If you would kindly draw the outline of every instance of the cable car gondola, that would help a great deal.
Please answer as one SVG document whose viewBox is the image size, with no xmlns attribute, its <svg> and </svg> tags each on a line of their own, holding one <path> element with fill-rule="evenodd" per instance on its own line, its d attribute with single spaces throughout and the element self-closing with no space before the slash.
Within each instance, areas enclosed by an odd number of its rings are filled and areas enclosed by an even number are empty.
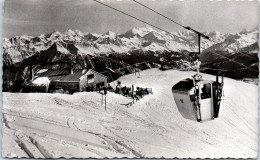
<svg viewBox="0 0 260 160">
<path fill-rule="evenodd" d="M 184 118 L 200 122 L 211 120 L 218 117 L 219 113 L 221 99 L 222 95 L 223 83 L 224 83 L 223 78 L 223 74 L 221 82 L 219 82 L 218 66 L 217 69 L 216 81 L 202 79 L 202 77 L 199 73 L 200 64 L 199 59 L 197 55 L 200 54 L 200 40 L 201 36 L 205 37 L 205 38 L 209 39 L 209 37 L 204 35 L 201 33 L 188 27 L 185 28 L 193 31 L 198 34 L 199 52 L 190 54 L 195 62 L 197 68 L 197 72 L 192 78 L 188 78 L 179 82 L 172 87 L 172 90 L 175 102 L 180 113 Z"/>
<path fill-rule="evenodd" d="M 222 95 L 223 81 L 223 75 L 220 83 L 218 80 L 218 74 L 217 76 L 217 80 L 216 81 L 200 79 L 196 80 L 193 75 L 193 78 L 188 78 L 179 82 L 172 87 L 172 90 L 175 102 L 180 113 L 184 118 L 200 122 L 209 120 L 213 120 L 213 119 L 218 117 L 219 113 L 221 99 Z"/>
</svg>

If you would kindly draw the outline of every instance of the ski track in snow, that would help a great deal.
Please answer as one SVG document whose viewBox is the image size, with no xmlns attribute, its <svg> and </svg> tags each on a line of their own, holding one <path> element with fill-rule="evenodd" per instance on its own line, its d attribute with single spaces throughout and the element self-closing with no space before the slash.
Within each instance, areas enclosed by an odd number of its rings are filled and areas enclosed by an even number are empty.
<svg viewBox="0 0 260 160">
<path fill-rule="evenodd" d="M 184 119 L 177 110 L 171 91 L 172 86 L 180 80 L 190 77 L 195 72 L 188 72 L 172 70 L 165 71 L 161 71 L 157 69 L 151 69 L 140 72 L 139 78 L 133 74 L 127 75 L 120 78 L 123 86 L 147 87 L 153 89 L 153 94 L 147 95 L 127 108 L 124 104 L 131 102 L 132 100 L 123 96 L 109 92 L 107 96 L 107 110 L 101 102 L 101 95 L 95 92 L 81 93 L 77 93 L 73 95 L 59 94 L 35 93 L 3 93 L 3 128 L 2 155 L 9 158 L 14 157 L 53 158 L 65 157 L 86 158 L 94 157 L 99 158 L 127 157 L 132 158 L 136 157 L 159 158 L 172 158 L 176 157 L 181 158 L 226 158 L 230 157 L 235 158 L 253 158 L 257 156 L 258 144 L 258 133 L 257 126 L 258 116 L 257 107 L 258 97 L 257 86 L 253 84 L 249 84 L 241 81 L 225 78 L 223 103 L 221 104 L 220 117 L 212 121 L 200 123 Z M 214 76 L 203 74 L 203 79 L 210 79 L 215 80 Z M 116 85 L 113 81 L 110 85 Z"/>
</svg>

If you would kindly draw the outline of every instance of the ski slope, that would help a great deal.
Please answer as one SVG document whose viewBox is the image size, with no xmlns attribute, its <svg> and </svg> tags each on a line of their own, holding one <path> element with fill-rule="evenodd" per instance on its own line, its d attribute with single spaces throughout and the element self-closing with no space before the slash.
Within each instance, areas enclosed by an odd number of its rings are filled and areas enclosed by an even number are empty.
<svg viewBox="0 0 260 160">
<path fill-rule="evenodd" d="M 224 91 L 224 100 L 221 106 L 220 113 L 220 117 L 212 121 L 200 123 L 184 119 L 179 113 L 175 104 L 171 90 L 172 86 L 180 80 L 190 77 L 195 72 L 179 71 L 174 70 L 162 71 L 155 69 L 149 69 L 136 74 L 127 75 L 120 78 L 123 86 L 148 87 L 153 89 L 153 94 L 148 95 L 127 108 L 124 104 L 131 102 L 131 99 L 109 92 L 106 97 L 107 101 L 106 111 L 104 104 L 101 104 L 101 95 L 94 92 L 90 93 L 78 93 L 71 95 L 62 94 L 26 93 L 3 93 L 3 122 L 2 156 L 8 157 L 60 158 L 58 157 L 72 158 L 84 158 L 125 157 L 132 158 L 136 157 L 157 158 L 172 158 L 176 157 L 181 158 L 256 158 L 258 150 L 258 86 L 227 78 L 225 78 Z M 210 79 L 215 80 L 214 76 L 203 74 L 203 79 Z M 116 82 L 112 82 L 111 85 L 115 86 Z"/>
</svg>

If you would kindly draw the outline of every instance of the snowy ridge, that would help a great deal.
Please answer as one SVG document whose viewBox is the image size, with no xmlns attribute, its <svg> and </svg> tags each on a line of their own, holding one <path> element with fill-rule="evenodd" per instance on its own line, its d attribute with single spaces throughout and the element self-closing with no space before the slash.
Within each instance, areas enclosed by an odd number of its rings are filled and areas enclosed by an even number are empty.
<svg viewBox="0 0 260 160">
<path fill-rule="evenodd" d="M 246 31 L 246 30 L 236 34 L 228 34 L 225 39 L 224 39 L 218 43 L 213 45 L 210 47 L 204 50 L 204 52 L 213 51 L 226 51 L 229 53 L 234 53 L 238 52 L 242 49 L 249 46 L 254 44 L 258 42 L 258 36 L 259 32 L 256 30 L 250 31 Z M 217 37 L 221 37 L 220 35 Z M 258 52 L 257 50 L 256 54 Z M 215 39 L 218 40 L 220 39 Z"/>
<path fill-rule="evenodd" d="M 86 33 L 76 30 L 68 30 L 61 32 L 57 31 L 47 34 L 42 34 L 37 37 L 28 36 L 24 35 L 19 37 L 17 36 L 9 39 L 5 38 L 3 40 L 4 57 L 7 57 L 3 60 L 11 64 L 21 62 L 28 55 L 47 50 L 50 47 L 57 42 L 77 45 L 81 50 L 81 54 L 87 54 L 94 55 L 116 53 L 127 53 L 134 50 L 152 51 L 154 52 L 175 51 L 173 52 L 197 51 L 198 48 L 197 43 L 197 35 L 188 31 L 181 31 L 170 34 L 156 30 L 149 26 L 144 27 L 136 27 L 124 33 L 115 33 L 110 31 L 104 34 Z M 214 32 L 204 33 L 212 37 L 210 41 L 202 39 L 202 51 L 206 52 L 213 51 L 223 51 L 223 50 L 234 53 L 257 42 L 258 40 L 258 33 L 257 29 L 252 31 L 245 31 L 235 34 L 222 34 L 218 32 Z"/>
</svg>

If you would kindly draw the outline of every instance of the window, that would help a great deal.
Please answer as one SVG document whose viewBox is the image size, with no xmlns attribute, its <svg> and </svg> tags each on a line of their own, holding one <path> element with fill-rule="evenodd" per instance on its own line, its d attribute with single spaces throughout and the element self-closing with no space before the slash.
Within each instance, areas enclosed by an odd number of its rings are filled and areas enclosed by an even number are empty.
<svg viewBox="0 0 260 160">
<path fill-rule="evenodd" d="M 96 88 L 98 89 L 102 89 L 100 88 L 104 87 L 105 83 L 104 85 L 104 82 L 103 82 L 96 84 Z"/>
<path fill-rule="evenodd" d="M 87 75 L 88 80 L 89 79 L 93 79 L 94 78 L 94 74 L 89 74 L 91 75 Z"/>
<path fill-rule="evenodd" d="M 189 91 L 190 99 L 191 101 L 195 101 L 196 100 L 195 95 L 195 88 L 194 87 L 190 90 Z"/>
<path fill-rule="evenodd" d="M 201 99 L 211 98 L 211 85 L 209 82 L 208 84 L 204 84 L 201 88 Z"/>
</svg>

